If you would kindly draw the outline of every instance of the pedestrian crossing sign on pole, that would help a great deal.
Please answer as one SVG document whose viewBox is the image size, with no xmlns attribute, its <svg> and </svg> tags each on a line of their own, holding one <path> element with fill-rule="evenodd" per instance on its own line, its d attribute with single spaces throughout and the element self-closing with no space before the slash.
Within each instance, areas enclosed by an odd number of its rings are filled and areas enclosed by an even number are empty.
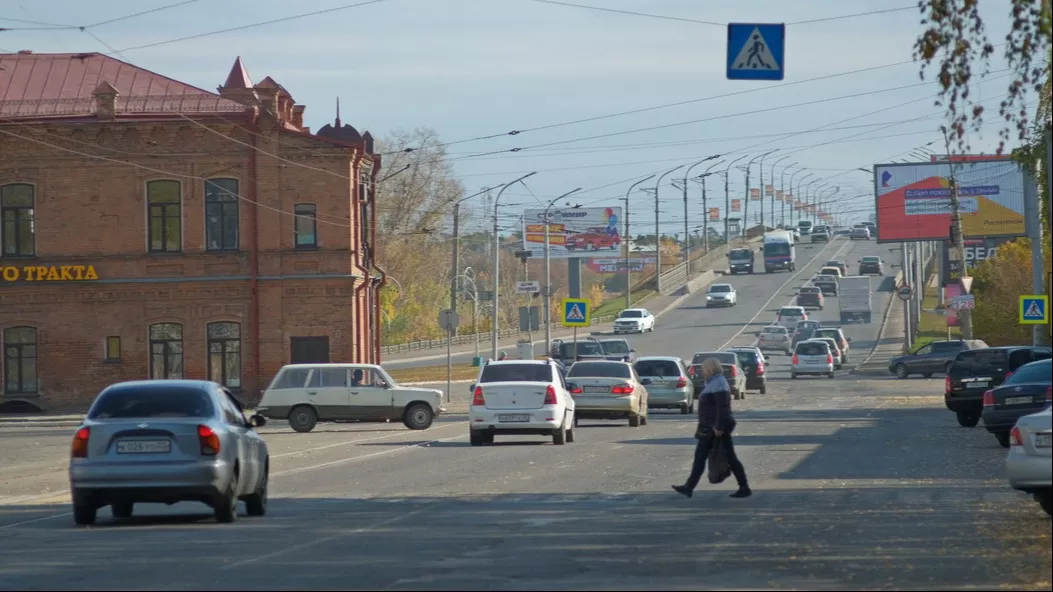
<svg viewBox="0 0 1053 592">
<path fill-rule="evenodd" d="M 1025 325 L 1032 325 L 1047 324 L 1050 322 L 1049 315 L 1049 297 L 1042 295 L 1022 295 L 1019 299 L 1019 323 Z"/>
<path fill-rule="evenodd" d="M 785 25 L 781 23 L 775 24 L 747 23 L 729 23 L 727 30 L 727 80 L 783 80 L 785 72 Z"/>
<path fill-rule="evenodd" d="M 590 325 L 591 319 L 591 312 L 588 300 L 580 299 L 568 298 L 562 300 L 562 304 L 563 316 L 562 325 L 566 327 L 586 327 Z"/>
</svg>

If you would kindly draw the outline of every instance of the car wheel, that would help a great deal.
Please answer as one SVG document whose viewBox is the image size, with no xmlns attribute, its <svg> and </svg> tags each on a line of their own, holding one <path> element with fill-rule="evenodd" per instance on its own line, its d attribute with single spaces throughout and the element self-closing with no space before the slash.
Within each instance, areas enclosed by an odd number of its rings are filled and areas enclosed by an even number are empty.
<svg viewBox="0 0 1053 592">
<path fill-rule="evenodd" d="M 470 430 L 470 446 L 481 446 L 483 443 L 483 435 L 481 430 Z"/>
<path fill-rule="evenodd" d="M 121 519 L 127 519 L 131 517 L 133 513 L 134 503 L 123 502 L 121 503 L 115 503 L 111 505 L 111 512 L 114 518 Z"/>
<path fill-rule="evenodd" d="M 766 388 L 765 386 L 761 386 L 759 393 L 763 395 L 766 394 Z"/>
<path fill-rule="evenodd" d="M 412 430 L 423 430 L 428 429 L 432 425 L 434 418 L 434 414 L 429 406 L 423 403 L 416 403 L 407 408 L 404 414 L 404 425 Z"/>
<path fill-rule="evenodd" d="M 571 426 L 566 433 L 566 440 L 569 444 L 575 442 L 575 430 L 573 426 L 573 421 L 571 422 Z"/>
<path fill-rule="evenodd" d="M 966 412 L 960 411 L 956 413 L 958 423 L 962 427 L 972 428 L 977 426 L 981 417 L 980 414 L 973 412 Z"/>
<path fill-rule="evenodd" d="M 1046 490 L 1046 491 L 1036 494 L 1035 497 L 1047 515 L 1053 516 L 1053 490 Z"/>
<path fill-rule="evenodd" d="M 484 444 L 493 444 L 495 440 L 495 432 L 491 431 L 484 431 L 482 434 L 482 440 Z"/>
<path fill-rule="evenodd" d="M 689 409 L 689 405 L 685 403 L 681 405 L 680 409 L 681 413 L 681 415 L 687 415 L 690 413 Z"/>
<path fill-rule="evenodd" d="M 927 379 L 932 377 L 934 373 L 928 372 L 922 374 L 923 378 L 925 378 Z"/>
<path fill-rule="evenodd" d="M 628 422 L 630 427 L 640 427 L 640 416 L 636 415 L 630 415 Z"/>
<path fill-rule="evenodd" d="M 640 420 L 641 426 L 646 426 L 648 423 L 648 417 L 645 413 L 645 415 L 641 416 Z"/>
<path fill-rule="evenodd" d="M 1001 447 L 1006 448 L 1010 448 L 1011 441 L 1010 440 L 1010 432 L 995 432 L 994 435 L 997 441 Z"/>
<path fill-rule="evenodd" d="M 232 476 L 231 480 L 228 484 L 226 493 L 215 501 L 214 511 L 217 522 L 224 523 L 234 523 L 237 519 L 237 510 L 238 498 L 237 494 L 238 488 L 238 476 L 236 472 Z"/>
<path fill-rule="evenodd" d="M 288 420 L 290 425 L 295 432 L 306 433 L 312 431 L 316 425 L 318 417 L 314 409 L 309 406 L 302 405 L 293 409 L 290 413 Z"/>
<path fill-rule="evenodd" d="M 553 433 L 552 437 L 552 441 L 554 445 L 565 445 L 567 441 L 567 432 L 566 421 L 564 420 L 560 427 L 556 429 Z"/>
<path fill-rule="evenodd" d="M 909 372 L 906 366 L 902 363 L 896 365 L 894 369 L 895 374 L 897 378 L 901 379 L 905 379 L 909 377 Z"/>
<path fill-rule="evenodd" d="M 81 526 L 88 526 L 92 525 L 96 522 L 97 514 L 97 508 L 90 505 L 78 504 L 74 504 L 73 509 L 74 524 Z"/>
<path fill-rule="evenodd" d="M 264 461 L 263 471 L 258 484 L 254 492 L 245 498 L 247 516 L 263 516 L 267 513 L 268 496 L 269 474 L 269 458 Z"/>
</svg>

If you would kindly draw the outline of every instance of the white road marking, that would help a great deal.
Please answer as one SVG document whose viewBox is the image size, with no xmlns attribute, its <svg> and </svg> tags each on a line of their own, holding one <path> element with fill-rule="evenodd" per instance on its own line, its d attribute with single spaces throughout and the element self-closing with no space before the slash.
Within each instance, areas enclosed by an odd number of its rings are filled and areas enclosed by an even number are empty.
<svg viewBox="0 0 1053 592">
<path fill-rule="evenodd" d="M 71 516 L 73 512 L 65 512 L 67 513 L 56 514 L 38 518 L 26 520 L 9 524 L 0 525 L 0 530 L 7 529 L 30 524 L 63 517 Z"/>
</svg>

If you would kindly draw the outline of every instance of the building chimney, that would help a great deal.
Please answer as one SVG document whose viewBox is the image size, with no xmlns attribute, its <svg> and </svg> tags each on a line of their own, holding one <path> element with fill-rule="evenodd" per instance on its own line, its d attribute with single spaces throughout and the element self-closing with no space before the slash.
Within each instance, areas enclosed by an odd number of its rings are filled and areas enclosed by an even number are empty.
<svg viewBox="0 0 1053 592">
<path fill-rule="evenodd" d="M 97 86 L 93 92 L 96 105 L 96 116 L 98 119 L 111 121 L 115 119 L 116 113 L 116 100 L 120 93 L 117 89 L 104 80 Z"/>
<path fill-rule="evenodd" d="M 262 112 L 280 121 L 282 120 L 278 102 L 280 90 L 276 88 L 259 88 L 256 92 L 259 98 L 261 108 Z"/>
<path fill-rule="evenodd" d="M 303 125 L 303 121 L 305 109 L 305 105 L 293 105 L 293 112 L 292 123 L 299 129 L 304 129 Z"/>
</svg>

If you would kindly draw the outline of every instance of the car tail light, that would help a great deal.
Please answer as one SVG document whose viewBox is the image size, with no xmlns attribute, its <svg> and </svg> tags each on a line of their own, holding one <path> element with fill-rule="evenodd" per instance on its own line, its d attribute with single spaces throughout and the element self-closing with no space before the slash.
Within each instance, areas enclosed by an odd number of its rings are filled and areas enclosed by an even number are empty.
<svg viewBox="0 0 1053 592">
<path fill-rule="evenodd" d="M 485 401 L 483 395 L 483 390 L 481 386 L 477 386 L 474 391 L 473 395 L 472 406 L 485 406 Z"/>
<path fill-rule="evenodd" d="M 683 388 L 687 386 L 688 382 L 686 378 L 681 376 L 678 380 L 677 384 L 677 388 Z M 1047 400 L 1049 397 L 1048 392 L 1047 394 Z"/>
<path fill-rule="evenodd" d="M 582 387 L 576 385 L 568 391 L 572 394 L 581 394 L 583 391 Z"/>
<path fill-rule="evenodd" d="M 552 385 L 548 385 L 544 402 L 543 405 L 557 405 L 558 403 L 555 387 Z"/>
<path fill-rule="evenodd" d="M 983 403 L 982 403 L 984 407 L 991 407 L 995 406 L 995 402 L 993 390 L 988 390 L 983 393 Z"/>
<path fill-rule="evenodd" d="M 201 448 L 201 454 L 207 456 L 213 456 L 219 454 L 221 447 L 219 437 L 209 426 L 203 425 L 197 425 L 197 431 Z"/>
<path fill-rule="evenodd" d="M 737 377 L 738 375 L 738 371 L 737 367 L 733 366 L 730 369 L 732 378 L 733 377 Z"/>
<path fill-rule="evenodd" d="M 827 358 L 827 363 L 829 364 L 833 364 L 834 362 L 834 357 L 832 354 L 828 353 Z"/>
<path fill-rule="evenodd" d="M 797 365 L 799 363 L 799 359 L 797 354 L 794 354 L 792 358 L 792 363 L 793 365 Z"/>
<path fill-rule="evenodd" d="M 75 433 L 71 448 L 71 458 L 86 458 L 88 455 L 88 445 L 90 434 L 90 427 L 82 427 Z"/>
<path fill-rule="evenodd" d="M 634 390 L 633 385 L 627 384 L 617 385 L 611 389 L 612 394 L 632 394 Z"/>
<path fill-rule="evenodd" d="M 690 377 L 694 377 L 695 375 L 695 368 L 696 367 L 692 366 L 688 368 L 688 374 Z"/>
<path fill-rule="evenodd" d="M 1010 446 L 1022 447 L 1024 445 L 1022 435 L 1018 427 L 1014 426 L 1010 433 Z"/>
<path fill-rule="evenodd" d="M 758 362 L 757 367 L 757 372 L 756 370 L 757 375 L 763 375 L 765 371 L 765 367 L 763 363 L 762 362 Z"/>
<path fill-rule="evenodd" d="M 950 376 L 946 376 L 945 379 L 945 393 L 949 394 L 952 390 L 952 382 Z"/>
</svg>

